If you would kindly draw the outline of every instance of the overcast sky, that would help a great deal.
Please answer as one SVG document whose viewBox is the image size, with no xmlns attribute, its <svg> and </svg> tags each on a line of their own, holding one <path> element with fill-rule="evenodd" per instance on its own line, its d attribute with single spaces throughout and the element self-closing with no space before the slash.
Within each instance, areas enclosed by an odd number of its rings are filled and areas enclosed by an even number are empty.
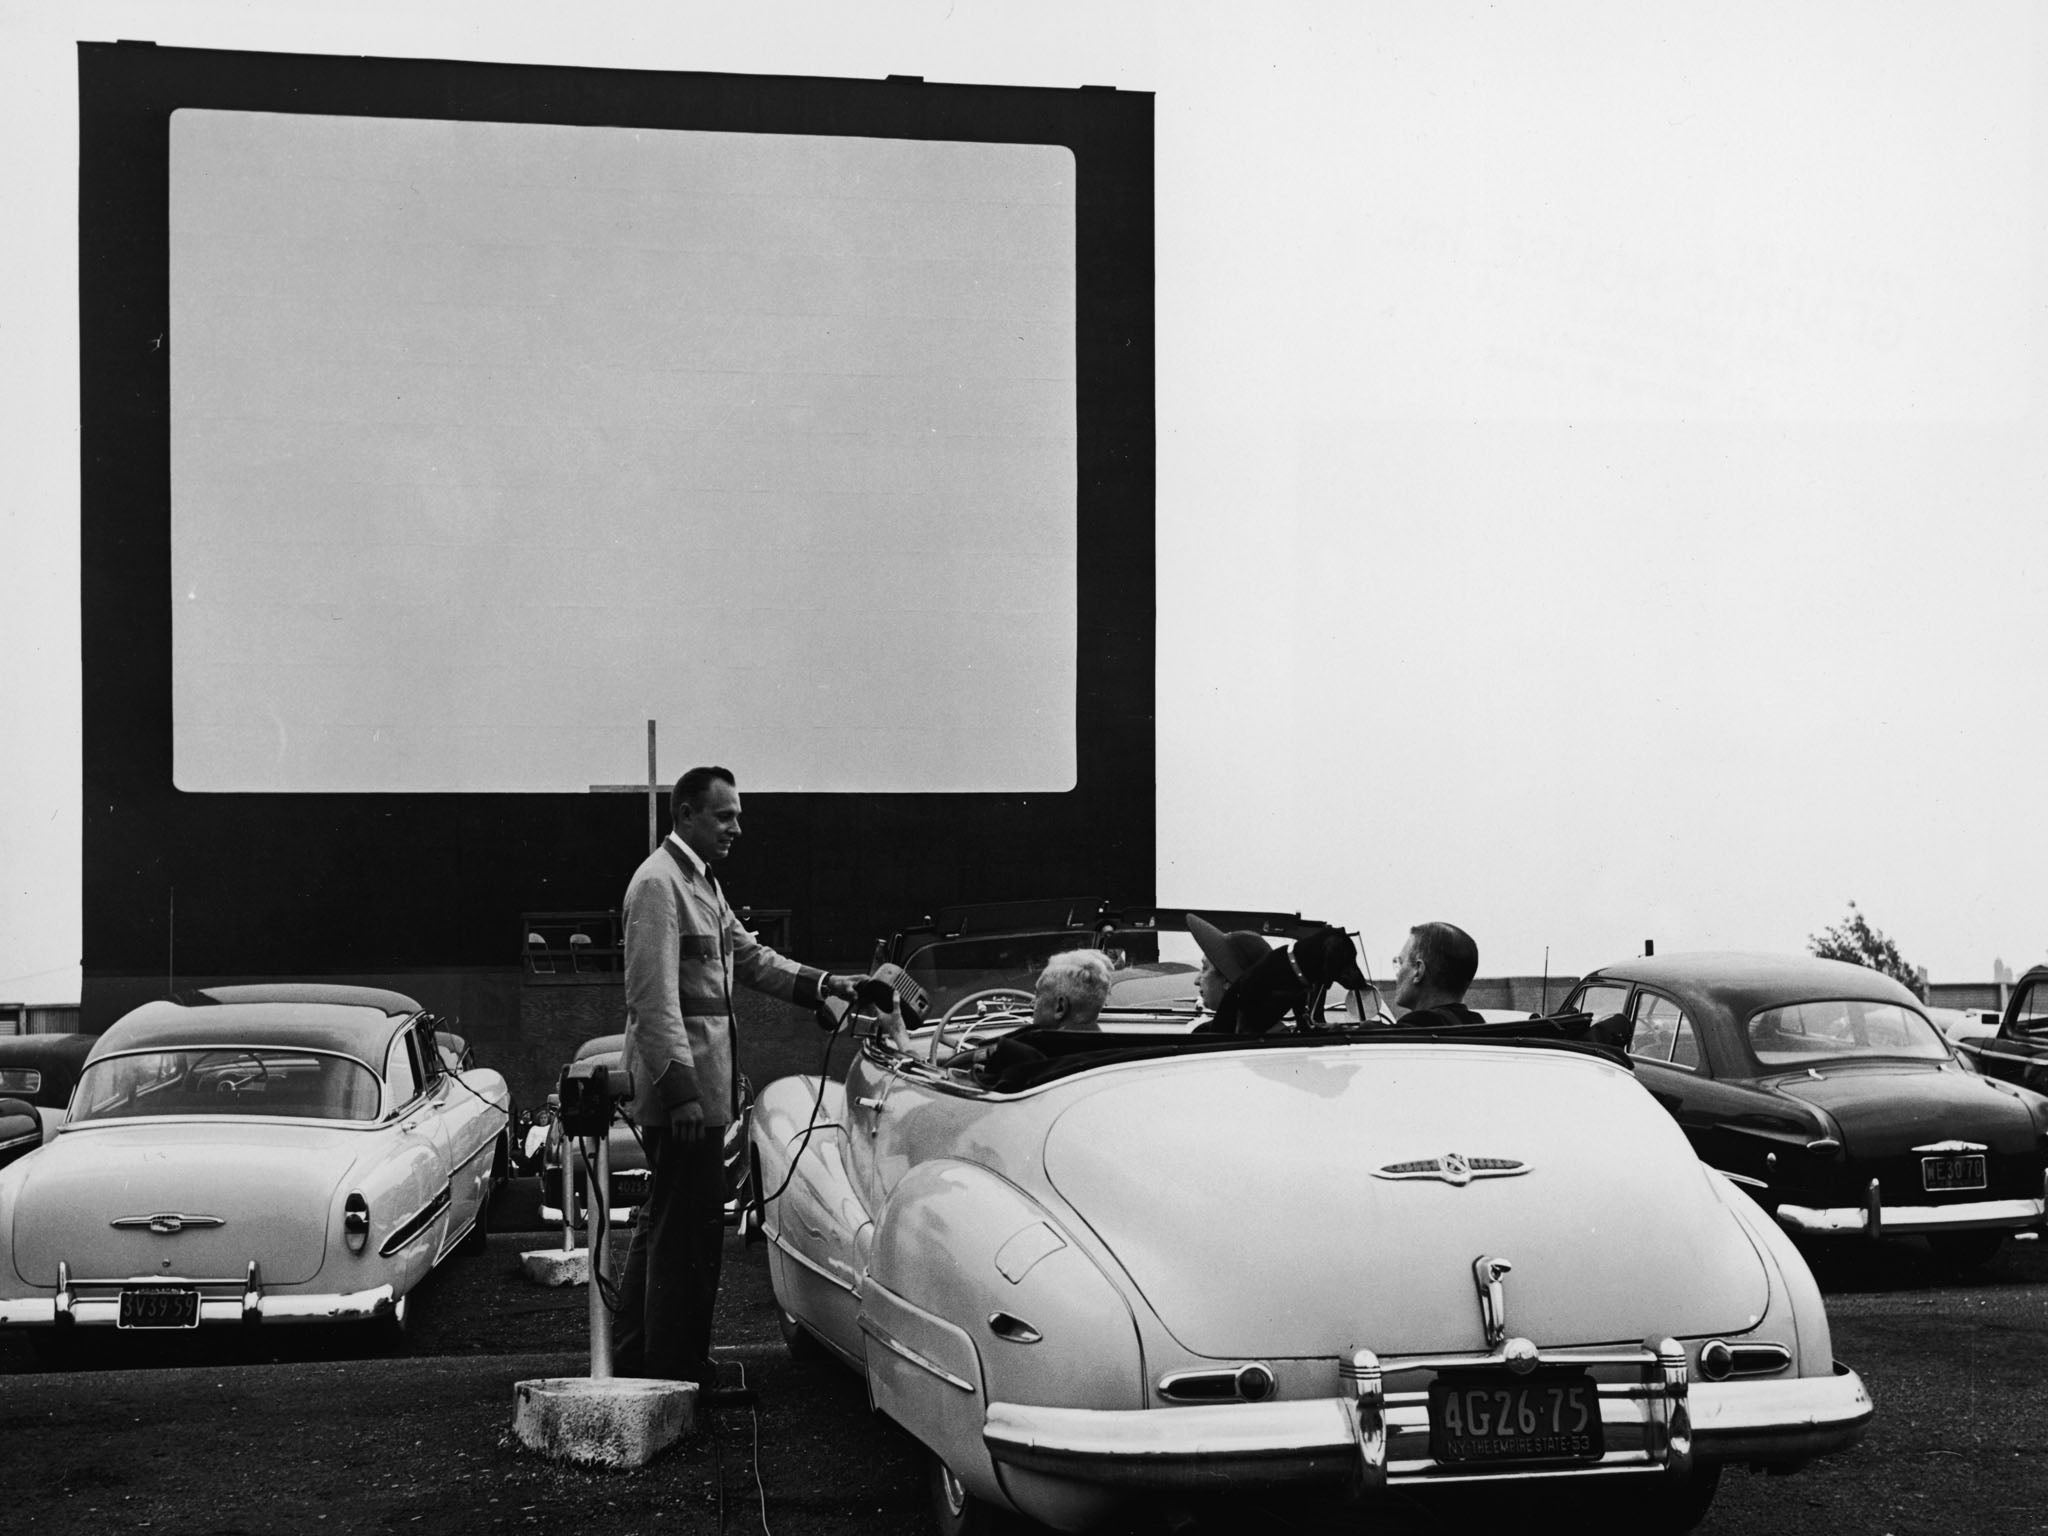
<svg viewBox="0 0 2048 1536">
<path fill-rule="evenodd" d="M 10 231 L 0 246 L 0 717 L 8 747 L 0 814 L 0 1000 L 75 999 L 80 939 L 75 41 L 135 38 L 198 47 L 1125 89 L 1157 94 L 1160 899 L 1296 909 L 1358 926 L 1380 971 L 1411 921 L 1444 917 L 1475 933 L 1486 973 L 1576 972 L 1641 947 L 1796 949 L 1855 902 L 1939 982 L 2048 958 L 2048 831 L 2038 774 L 2047 647 L 2033 594 L 2048 573 L 2043 372 L 2048 53 L 2040 5 L 1009 3 L 532 6 L 516 4 L 0 4 L 0 127 Z"/>
</svg>

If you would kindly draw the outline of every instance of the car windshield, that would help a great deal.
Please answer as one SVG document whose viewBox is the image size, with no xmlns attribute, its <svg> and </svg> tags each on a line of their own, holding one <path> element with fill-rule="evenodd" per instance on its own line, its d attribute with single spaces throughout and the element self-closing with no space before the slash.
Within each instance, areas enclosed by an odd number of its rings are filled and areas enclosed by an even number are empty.
<svg viewBox="0 0 2048 1536">
<path fill-rule="evenodd" d="M 261 1116 L 359 1121 L 376 1119 L 381 1101 L 380 1079 L 361 1062 L 331 1054 L 292 1049 L 214 1047 L 124 1054 L 94 1062 L 84 1071 L 72 1102 L 71 1121 L 205 1115 Z"/>
<path fill-rule="evenodd" d="M 1816 1065 L 1829 1059 L 1872 1058 L 1948 1059 L 1949 1049 L 1929 1022 L 1917 1011 L 1898 1004 L 1851 999 L 1813 1001 L 1763 1010 L 1750 1018 L 1747 1039 L 1760 1062 L 1767 1066 Z"/>
<path fill-rule="evenodd" d="M 1029 994 L 1049 957 L 1073 949 L 1102 948 L 1119 973 L 1149 972 L 1178 979 L 1163 983 L 1176 998 L 1191 1001 L 1198 953 L 1191 960 L 1161 959 L 1161 940 L 1185 937 L 1148 930 L 1114 929 L 1100 930 L 1070 929 L 1047 932 L 1002 934 L 936 941 L 914 952 L 904 963 L 904 969 L 929 993 L 928 1015 L 935 1018 L 969 994 L 999 987 Z M 1135 978 L 1120 974 L 1119 986 Z"/>
</svg>

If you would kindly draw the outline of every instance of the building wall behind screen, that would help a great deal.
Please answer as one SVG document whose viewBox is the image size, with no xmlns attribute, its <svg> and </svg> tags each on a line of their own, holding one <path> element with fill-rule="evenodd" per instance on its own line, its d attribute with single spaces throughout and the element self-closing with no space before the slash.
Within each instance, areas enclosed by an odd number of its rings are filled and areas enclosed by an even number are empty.
<svg viewBox="0 0 2048 1536">
<path fill-rule="evenodd" d="M 94 975 L 301 973 L 515 961 L 522 910 L 614 907 L 646 843 L 645 797 L 583 789 L 645 776 L 644 718 L 661 720 L 661 774 L 716 760 L 737 773 L 749 816 L 725 881 L 735 901 L 792 910 L 794 948 L 816 960 L 857 961 L 877 931 L 943 903 L 1089 892 L 1149 902 L 1153 875 L 1153 356 L 1150 98 L 1114 93 L 321 58 L 89 44 L 80 47 L 85 968 Z M 579 233 L 554 256 L 511 252 L 517 208 L 483 199 L 452 230 L 492 229 L 414 281 L 404 253 L 450 199 L 407 207 L 390 166 L 466 153 L 501 179 L 526 157 L 617 188 L 571 195 Z M 792 302 L 725 254 L 723 316 L 669 301 L 635 339 L 632 264 L 709 261 L 693 231 L 760 217 L 782 228 L 761 267 L 794 270 Z M 787 227 L 831 206 L 833 179 L 998 188 L 971 218 L 865 218 L 851 261 L 810 263 Z M 551 354 L 516 319 L 548 287 L 550 259 L 606 272 L 600 331 Z M 832 379 L 830 331 L 869 327 L 841 356 L 949 359 L 926 381 Z M 676 186 L 691 177 L 805 184 L 778 203 L 740 195 L 678 206 Z M 469 268 L 494 303 L 449 304 L 445 356 L 417 345 Z M 378 368 L 379 317 L 417 301 L 394 369 Z M 356 266 L 327 252 L 291 267 L 291 240 L 379 242 Z M 745 333 L 739 369 L 703 362 L 717 325 Z M 709 593 L 682 592 L 700 566 L 666 545 L 715 544 Z M 578 373 L 618 350 L 640 375 Z M 1038 260 L 985 260 L 991 234 Z M 748 564 L 750 532 L 788 581 Z M 1012 316 L 1016 356 L 985 349 Z M 682 663 L 709 650 L 717 663 L 701 684 Z M 613 431 L 651 393 L 660 409 Z"/>
</svg>

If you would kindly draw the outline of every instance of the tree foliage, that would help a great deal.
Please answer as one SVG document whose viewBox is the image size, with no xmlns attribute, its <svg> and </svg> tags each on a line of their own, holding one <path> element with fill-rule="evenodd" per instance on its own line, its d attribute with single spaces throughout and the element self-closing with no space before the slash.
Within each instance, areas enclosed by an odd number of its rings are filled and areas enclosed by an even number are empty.
<svg viewBox="0 0 2048 1536">
<path fill-rule="evenodd" d="M 1817 935 L 1809 935 L 1809 950 L 1818 957 L 1845 961 L 1876 970 L 1898 981 L 1917 996 L 1924 998 L 1924 985 L 1919 971 L 1906 961 L 1895 942 L 1871 925 L 1852 900 L 1846 918 Z"/>
</svg>

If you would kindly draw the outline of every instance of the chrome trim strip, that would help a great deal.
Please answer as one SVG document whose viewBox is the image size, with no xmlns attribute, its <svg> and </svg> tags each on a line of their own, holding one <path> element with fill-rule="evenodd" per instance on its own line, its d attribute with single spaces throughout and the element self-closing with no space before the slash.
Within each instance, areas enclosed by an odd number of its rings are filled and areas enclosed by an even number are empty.
<svg viewBox="0 0 2048 1536">
<path fill-rule="evenodd" d="M 1416 1158 L 1384 1165 L 1373 1171 L 1373 1177 L 1394 1181 L 1413 1179 L 1438 1179 L 1457 1188 L 1478 1179 L 1520 1176 L 1531 1171 L 1529 1165 L 1517 1159 L 1488 1156 L 1467 1156 L 1454 1152 L 1435 1157 Z"/>
<path fill-rule="evenodd" d="M 863 1333 L 892 1352 L 948 1384 L 971 1395 L 977 1393 L 974 1385 L 952 1374 L 936 1362 L 897 1340 L 872 1319 L 863 1314 L 858 1319 L 858 1324 Z"/>
<path fill-rule="evenodd" d="M 449 1208 L 452 1202 L 449 1190 L 445 1186 L 421 1209 L 396 1228 L 379 1249 L 380 1256 L 389 1257 L 418 1239 L 439 1215 Z"/>
<path fill-rule="evenodd" d="M 858 1284 L 851 1284 L 835 1275 L 792 1245 L 778 1230 L 768 1234 L 770 1242 L 786 1256 L 830 1283 L 852 1295 L 858 1295 Z"/>
<path fill-rule="evenodd" d="M 1879 1206 L 1876 1224 L 1882 1232 L 1901 1231 L 1916 1232 L 2002 1228 L 2026 1228 L 2041 1223 L 2044 1213 L 2043 1199 L 2020 1199 L 1962 1202 L 1939 1206 Z M 1866 1232 L 1872 1224 L 1869 1208 L 1815 1208 L 1781 1203 L 1774 1212 L 1779 1222 L 1794 1232 L 1815 1235 L 1846 1235 Z"/>
<path fill-rule="evenodd" d="M 150 1215 L 139 1215 L 114 1218 L 108 1223 L 112 1228 L 125 1230 L 144 1229 L 163 1235 L 172 1235 L 187 1228 L 216 1228 L 226 1224 L 226 1218 L 215 1215 L 189 1215 L 177 1212 L 161 1212 Z"/>
<path fill-rule="evenodd" d="M 1713 1171 L 1742 1187 L 1761 1189 L 1769 1189 L 1768 1181 L 1720 1169 L 1714 1169 Z"/>
</svg>

